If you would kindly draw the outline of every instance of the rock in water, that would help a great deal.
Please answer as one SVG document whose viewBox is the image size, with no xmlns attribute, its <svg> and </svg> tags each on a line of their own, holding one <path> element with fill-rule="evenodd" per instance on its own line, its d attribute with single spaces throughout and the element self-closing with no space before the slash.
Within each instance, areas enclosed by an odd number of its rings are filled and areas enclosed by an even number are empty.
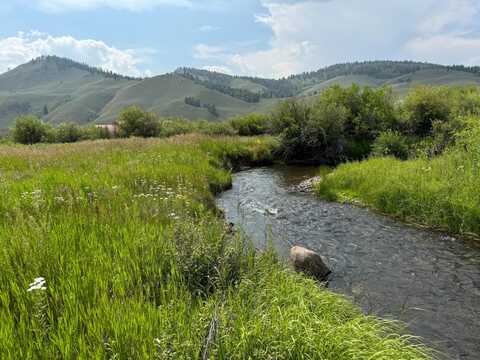
<svg viewBox="0 0 480 360">
<path fill-rule="evenodd" d="M 294 246 L 290 252 L 290 259 L 296 271 L 305 273 L 307 275 L 315 277 L 317 280 L 324 281 L 331 272 L 325 264 L 322 259 L 320 255 L 315 252 L 299 246 Z"/>
<path fill-rule="evenodd" d="M 306 193 L 313 192 L 315 187 L 318 183 L 322 181 L 322 177 L 318 176 L 302 181 L 300 184 L 291 187 L 291 191 L 298 192 Z"/>
</svg>

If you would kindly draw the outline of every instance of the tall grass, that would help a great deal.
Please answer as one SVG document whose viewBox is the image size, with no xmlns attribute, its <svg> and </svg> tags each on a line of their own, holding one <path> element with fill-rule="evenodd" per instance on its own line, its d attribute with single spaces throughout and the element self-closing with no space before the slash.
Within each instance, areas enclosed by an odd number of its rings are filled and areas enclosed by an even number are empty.
<svg viewBox="0 0 480 360">
<path fill-rule="evenodd" d="M 343 297 L 317 287 L 314 282 L 294 273 L 279 262 L 271 252 L 256 254 L 245 239 L 228 234 L 214 207 L 214 193 L 229 186 L 232 178 L 223 167 L 241 162 L 260 163 L 271 160 L 275 142 L 269 138 L 245 139 L 187 136 L 163 140 L 142 140 L 138 139 L 86 142 L 67 145 L 0 146 L 0 359 L 193 359 L 202 357 L 224 359 L 426 359 L 425 350 L 404 337 L 394 334 L 400 330 L 396 326 L 365 316 Z M 44 278 L 43 289 L 30 285 L 38 277 Z"/>
<path fill-rule="evenodd" d="M 457 136 L 457 144 L 442 155 L 433 159 L 424 158 L 406 161 L 401 161 L 391 158 L 374 158 L 367 161 L 345 164 L 339 167 L 320 184 L 317 190 L 322 197 L 332 200 L 357 200 L 366 205 L 407 220 L 446 230 L 455 233 L 480 235 L 480 166 L 480 127 L 478 120 L 472 119 L 469 126 Z"/>
</svg>

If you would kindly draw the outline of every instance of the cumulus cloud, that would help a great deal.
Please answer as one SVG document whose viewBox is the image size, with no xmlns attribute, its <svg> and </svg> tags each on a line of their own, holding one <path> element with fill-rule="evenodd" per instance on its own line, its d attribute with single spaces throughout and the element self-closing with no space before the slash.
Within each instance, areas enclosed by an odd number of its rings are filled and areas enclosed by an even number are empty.
<svg viewBox="0 0 480 360">
<path fill-rule="evenodd" d="M 472 0 L 445 0 L 440 2 L 424 20 L 419 23 L 418 33 L 406 42 L 403 47 L 404 53 L 413 58 L 425 61 L 447 64 L 455 64 L 480 65 L 480 38 L 478 24 L 477 20 L 480 15 L 480 4 Z"/>
<path fill-rule="evenodd" d="M 141 76 L 147 73 L 140 70 L 138 66 L 146 60 L 145 56 L 150 53 L 150 49 L 136 50 L 123 50 L 108 45 L 102 41 L 90 39 L 79 39 L 69 36 L 62 36 L 56 37 L 36 31 L 26 33 L 20 32 L 16 36 L 4 38 L 0 38 L 0 73 L 4 72 L 41 55 L 54 55 L 61 56 L 123 74 L 134 76 Z"/>
<path fill-rule="evenodd" d="M 394 59 L 407 59 L 427 61 L 438 63 L 454 63 L 479 64 L 480 27 L 477 20 L 480 15 L 480 2 L 473 0 L 407 0 L 392 2 L 377 0 L 260 0 L 266 12 L 255 15 L 256 22 L 270 28 L 272 35 L 270 41 L 263 49 L 252 51 L 240 51 L 232 46 L 229 50 L 223 44 L 223 51 L 213 43 L 207 47 L 216 51 L 203 52 L 204 58 L 215 59 L 222 65 L 230 67 L 234 72 L 264 76 L 280 77 L 304 71 L 314 70 L 320 67 L 341 62 L 361 60 Z"/>
<path fill-rule="evenodd" d="M 428 37 L 420 37 L 413 39 L 406 44 L 404 48 L 406 52 L 411 54 L 414 58 L 430 62 L 441 62 L 445 64 L 464 64 L 472 66 L 480 65 L 480 38 L 470 38 L 448 34 L 440 35 Z"/>
</svg>

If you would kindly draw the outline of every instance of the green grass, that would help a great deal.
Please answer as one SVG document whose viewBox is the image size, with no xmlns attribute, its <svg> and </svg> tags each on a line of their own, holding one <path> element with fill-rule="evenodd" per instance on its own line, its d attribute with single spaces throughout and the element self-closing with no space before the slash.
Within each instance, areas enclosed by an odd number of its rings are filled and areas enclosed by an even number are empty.
<svg viewBox="0 0 480 360">
<path fill-rule="evenodd" d="M 330 200 L 357 201 L 365 205 L 408 221 L 451 232 L 467 235 L 480 235 L 480 199 L 479 154 L 478 141 L 467 152 L 460 146 L 456 149 L 450 149 L 447 153 L 432 160 L 426 159 L 421 159 L 402 161 L 391 158 L 375 158 L 362 162 L 358 162 L 341 165 L 320 184 L 317 191 L 320 196 Z"/>
<path fill-rule="evenodd" d="M 231 174 L 223 166 L 240 162 L 259 163 L 271 160 L 276 142 L 269 138 L 244 139 L 228 138 L 207 138 L 193 135 L 163 140 L 125 140 L 85 142 L 68 145 L 29 146 L 0 145 L 0 359 L 196 359 L 204 352 L 214 359 L 429 359 L 425 349 L 409 338 L 394 334 L 402 331 L 398 324 L 384 322 L 364 315 L 344 297 L 318 287 L 315 282 L 295 273 L 277 260 L 272 251 L 257 255 L 244 238 L 228 235 L 214 205 L 214 193 L 231 185 Z M 46 290 L 26 291 L 36 277 L 44 277 Z M 209 329 L 217 334 L 208 341 Z"/>
</svg>

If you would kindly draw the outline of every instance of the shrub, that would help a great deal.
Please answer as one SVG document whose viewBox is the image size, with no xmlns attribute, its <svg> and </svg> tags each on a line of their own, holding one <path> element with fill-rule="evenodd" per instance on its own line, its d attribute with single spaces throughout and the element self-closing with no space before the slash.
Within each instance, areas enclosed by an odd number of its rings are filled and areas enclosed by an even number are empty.
<svg viewBox="0 0 480 360">
<path fill-rule="evenodd" d="M 155 113 L 147 112 L 136 106 L 132 106 L 123 110 L 120 115 L 118 123 L 121 136 L 126 137 L 136 136 L 141 137 L 156 137 L 159 133 L 159 123 L 157 115 Z"/>
<path fill-rule="evenodd" d="M 270 119 L 268 115 L 260 114 L 253 113 L 251 114 L 235 118 L 230 121 L 232 126 L 235 130 L 240 136 L 253 136 L 265 134 L 269 132 L 270 128 Z"/>
<path fill-rule="evenodd" d="M 236 135 L 235 131 L 231 125 L 231 124 L 225 122 L 219 123 L 207 121 L 201 121 L 196 123 L 197 125 L 198 132 L 203 134 L 210 135 L 215 135 L 232 136 Z"/>
<path fill-rule="evenodd" d="M 82 128 L 82 139 L 87 140 L 91 140 L 108 139 L 112 138 L 112 135 L 108 129 L 101 127 L 91 126 L 86 127 Z"/>
<path fill-rule="evenodd" d="M 79 141 L 82 137 L 82 130 L 79 125 L 71 123 L 61 123 L 55 130 L 55 142 L 64 143 L 71 143 Z"/>
<path fill-rule="evenodd" d="M 346 109 L 346 116 L 344 120 L 344 131 L 346 138 L 356 141 L 367 141 L 371 143 L 375 140 L 379 133 L 388 129 L 394 129 L 397 125 L 397 121 L 392 90 L 388 88 L 372 89 L 368 87 L 362 88 L 355 84 L 345 89 L 337 85 L 325 90 L 320 96 L 317 101 L 324 104 L 329 104 Z"/>
<path fill-rule="evenodd" d="M 380 134 L 373 144 L 372 153 L 376 156 L 394 156 L 400 159 L 405 160 L 408 158 L 409 150 L 408 142 L 405 136 L 402 135 L 398 132 L 389 130 Z"/>
<path fill-rule="evenodd" d="M 281 140 L 281 151 L 285 160 L 291 160 L 295 158 L 303 158 L 309 156 L 303 138 L 303 132 L 310 117 L 311 108 L 303 102 L 295 100 L 287 100 L 278 104 L 272 115 L 272 128 L 274 133 L 279 135 Z"/>
<path fill-rule="evenodd" d="M 464 86 L 462 87 L 455 87 L 447 89 L 449 92 L 448 96 L 453 100 L 453 107 L 452 111 L 455 117 L 474 116 L 480 116 L 480 89 L 476 86 Z"/>
<path fill-rule="evenodd" d="M 412 135 L 423 137 L 431 135 L 434 122 L 445 122 L 449 120 L 452 110 L 452 105 L 446 88 L 437 88 L 429 86 L 422 86 L 414 89 L 410 92 L 405 100 L 404 108 L 408 129 Z"/>
<path fill-rule="evenodd" d="M 49 126 L 42 121 L 38 118 L 34 116 L 21 116 L 16 119 L 15 124 L 12 130 L 12 135 L 15 142 L 23 144 L 33 144 L 43 142 L 47 142 L 49 133 Z"/>
<path fill-rule="evenodd" d="M 346 89 L 339 86 L 332 87 L 324 91 L 313 104 L 291 100 L 281 103 L 272 114 L 273 132 L 280 134 L 283 154 L 287 160 L 297 159 L 332 164 L 345 160 L 366 158 L 370 153 L 372 144 L 380 132 L 399 127 L 391 90 L 382 88 L 377 90 L 362 88 L 354 85 Z"/>
</svg>

